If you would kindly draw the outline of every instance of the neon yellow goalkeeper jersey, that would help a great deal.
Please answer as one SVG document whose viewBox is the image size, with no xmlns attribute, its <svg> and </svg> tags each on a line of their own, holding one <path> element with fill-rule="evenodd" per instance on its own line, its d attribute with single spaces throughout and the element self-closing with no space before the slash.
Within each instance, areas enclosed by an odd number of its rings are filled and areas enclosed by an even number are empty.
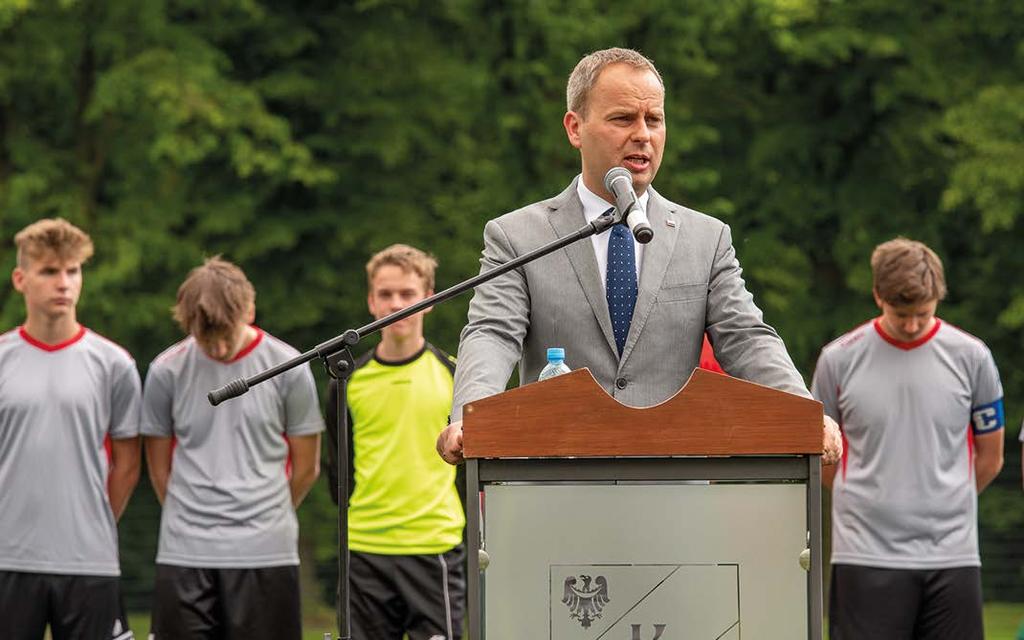
<svg viewBox="0 0 1024 640">
<path fill-rule="evenodd" d="M 351 496 L 348 517 L 350 548 L 361 552 L 394 555 L 432 554 L 446 552 L 461 542 L 465 519 L 455 482 L 456 468 L 444 462 L 436 453 L 435 444 L 439 432 L 445 427 L 452 400 L 454 359 L 427 343 L 421 352 L 402 362 L 385 362 L 372 355 L 362 358 L 349 384 L 348 397 L 354 468 L 354 488 Z"/>
</svg>

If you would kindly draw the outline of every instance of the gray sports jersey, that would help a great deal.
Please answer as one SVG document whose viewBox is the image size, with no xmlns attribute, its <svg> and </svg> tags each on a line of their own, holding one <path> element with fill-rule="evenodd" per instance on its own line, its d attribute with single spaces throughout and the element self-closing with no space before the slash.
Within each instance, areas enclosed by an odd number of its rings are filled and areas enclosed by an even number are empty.
<svg viewBox="0 0 1024 640">
<path fill-rule="evenodd" d="M 140 403 L 140 380 L 134 361 L 121 347 L 84 328 L 72 339 L 57 346 L 34 341 L 22 328 L 0 335 L 0 569 L 44 573 L 119 576 L 117 532 L 107 493 L 109 463 L 104 441 L 108 435 L 116 440 L 138 436 Z"/>
<path fill-rule="evenodd" d="M 824 347 L 812 383 L 812 393 L 842 428 L 845 450 L 832 487 L 832 562 L 885 568 L 922 569 L 979 566 L 976 520 L 977 501 L 970 435 L 993 432 L 1003 428 L 1002 389 L 995 363 L 987 347 L 979 340 L 939 320 L 932 332 L 913 343 L 900 343 L 886 336 L 876 320 L 861 326 Z"/>
<path fill-rule="evenodd" d="M 288 445 L 284 436 L 312 435 L 324 429 L 312 373 L 308 366 L 298 367 L 254 387 L 246 394 L 213 408 L 207 400 L 207 392 L 236 378 L 250 376 L 298 355 L 295 349 L 260 330 L 256 339 L 229 364 L 208 358 L 191 336 L 163 352 L 151 364 L 144 389 L 142 434 L 149 436 L 176 437 L 171 473 L 161 519 L 157 563 L 200 568 L 253 568 L 298 564 L 296 515 L 291 503 L 286 468 Z"/>
</svg>

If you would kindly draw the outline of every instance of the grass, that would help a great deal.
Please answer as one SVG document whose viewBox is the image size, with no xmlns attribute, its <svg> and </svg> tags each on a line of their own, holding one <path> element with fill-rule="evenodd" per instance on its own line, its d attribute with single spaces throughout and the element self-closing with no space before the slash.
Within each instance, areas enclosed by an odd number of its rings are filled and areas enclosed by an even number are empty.
<svg viewBox="0 0 1024 640">
<path fill-rule="evenodd" d="M 987 640 L 1017 640 L 1017 633 L 1024 623 L 1024 603 L 1007 603 L 997 602 L 986 604 L 984 612 L 986 636 Z"/>
</svg>

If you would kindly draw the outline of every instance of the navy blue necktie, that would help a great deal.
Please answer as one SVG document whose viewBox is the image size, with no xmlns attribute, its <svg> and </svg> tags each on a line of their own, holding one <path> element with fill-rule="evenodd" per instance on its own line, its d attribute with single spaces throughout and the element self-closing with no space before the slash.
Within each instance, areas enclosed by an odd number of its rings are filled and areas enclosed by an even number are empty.
<svg viewBox="0 0 1024 640">
<path fill-rule="evenodd" d="M 619 355 L 621 356 L 628 333 L 638 293 L 634 240 L 627 226 L 620 223 L 612 228 L 608 246 L 606 284 L 606 296 L 610 314 L 614 336 Z"/>
</svg>

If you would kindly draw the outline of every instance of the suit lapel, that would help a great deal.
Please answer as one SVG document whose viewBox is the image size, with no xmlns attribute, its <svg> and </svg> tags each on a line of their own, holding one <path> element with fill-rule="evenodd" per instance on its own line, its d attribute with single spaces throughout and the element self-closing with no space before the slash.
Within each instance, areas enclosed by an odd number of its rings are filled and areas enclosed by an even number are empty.
<svg viewBox="0 0 1024 640">
<path fill-rule="evenodd" d="M 587 238 L 576 242 L 564 248 L 585 296 L 590 304 L 607 343 L 613 352 L 617 352 L 605 292 L 605 287 L 601 279 L 591 239 Z M 562 237 L 578 231 L 585 222 L 582 205 L 576 193 L 576 179 L 566 190 L 551 200 L 549 220 L 557 236 Z"/>
<path fill-rule="evenodd" d="M 628 358 L 641 333 L 655 302 L 673 253 L 678 236 L 677 225 L 670 225 L 666 222 L 674 217 L 674 206 L 649 187 L 651 193 L 648 203 L 647 215 L 654 233 L 654 238 L 645 248 L 641 267 L 637 300 L 620 364 Z"/>
</svg>

